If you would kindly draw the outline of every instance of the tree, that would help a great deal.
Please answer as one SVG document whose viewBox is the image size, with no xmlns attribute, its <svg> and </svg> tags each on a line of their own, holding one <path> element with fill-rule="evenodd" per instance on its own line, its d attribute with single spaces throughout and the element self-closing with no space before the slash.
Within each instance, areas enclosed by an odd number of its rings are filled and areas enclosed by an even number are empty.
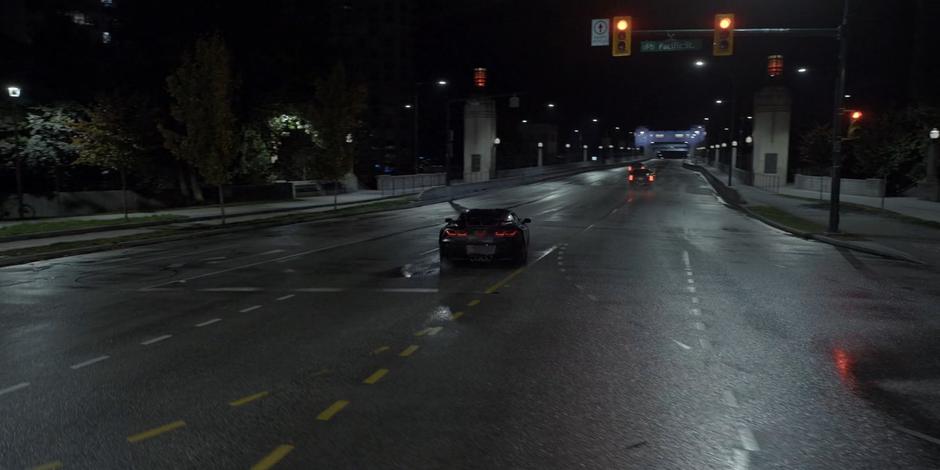
<svg viewBox="0 0 940 470">
<path fill-rule="evenodd" d="M 94 104 L 86 112 L 88 119 L 76 121 L 74 125 L 75 136 L 73 142 L 79 153 L 79 158 L 73 163 L 99 166 L 115 170 L 120 174 L 124 219 L 128 220 L 127 187 L 127 173 L 138 167 L 143 154 L 143 145 L 141 135 L 135 131 L 135 122 L 147 114 L 143 110 L 148 108 L 141 98 L 135 97 L 129 98 L 113 94 L 99 97 Z"/>
<path fill-rule="evenodd" d="M 827 125 L 817 125 L 803 134 L 800 138 L 798 146 L 798 152 L 800 168 L 803 172 L 808 172 L 809 174 L 822 175 L 828 174 L 829 170 L 832 165 L 832 137 L 831 126 Z"/>
<path fill-rule="evenodd" d="M 62 178 L 61 169 L 69 165 L 76 154 L 72 141 L 73 133 L 72 125 L 78 115 L 78 106 L 71 103 L 58 103 L 60 104 L 37 106 L 27 109 L 25 127 L 28 136 L 21 150 L 22 163 L 31 168 L 50 172 L 53 176 L 55 192 L 60 191 Z"/>
<path fill-rule="evenodd" d="M 928 130 L 940 119 L 940 112 L 935 109 L 923 107 L 909 107 L 903 109 L 886 111 L 864 119 L 854 134 L 853 146 L 856 157 L 856 165 L 855 172 L 865 177 L 885 178 L 891 193 L 901 192 L 923 177 L 925 169 L 923 163 L 926 152 Z"/>
<path fill-rule="evenodd" d="M 336 65 L 327 78 L 316 81 L 315 103 L 310 113 L 310 120 L 313 124 L 321 152 L 315 160 L 315 169 L 320 178 L 334 181 L 334 210 L 337 205 L 338 182 L 342 177 L 352 171 L 354 154 L 353 136 L 360 125 L 360 117 L 366 107 L 366 90 L 364 86 L 348 82 L 345 69 L 342 65 Z"/>
<path fill-rule="evenodd" d="M 231 180 L 232 174 L 231 168 L 236 154 L 236 123 L 232 101 L 235 87 L 228 49 L 220 35 L 215 34 L 196 41 L 194 49 L 183 54 L 180 67 L 166 79 L 171 99 L 170 113 L 180 127 L 176 129 L 161 127 L 167 149 L 179 159 L 194 166 L 207 182 L 217 187 L 222 224 L 226 223 L 223 185 Z"/>
</svg>

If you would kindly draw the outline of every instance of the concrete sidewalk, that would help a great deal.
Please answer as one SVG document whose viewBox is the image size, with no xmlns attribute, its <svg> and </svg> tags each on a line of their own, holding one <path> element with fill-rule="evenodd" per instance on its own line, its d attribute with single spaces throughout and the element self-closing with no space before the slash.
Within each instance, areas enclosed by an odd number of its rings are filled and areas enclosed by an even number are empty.
<svg viewBox="0 0 940 470">
<path fill-rule="evenodd" d="M 840 209 L 840 229 L 846 236 L 833 238 L 849 241 L 860 246 L 889 253 L 893 252 L 932 265 L 940 266 L 940 228 L 900 217 L 896 214 L 935 222 L 940 216 L 940 207 L 934 208 L 928 204 L 940 205 L 927 201 L 919 201 L 912 198 L 886 198 L 893 201 L 890 212 L 880 210 L 881 198 L 870 198 L 855 196 L 846 196 L 841 201 L 871 207 L 871 209 L 843 205 Z M 747 185 L 735 179 L 732 187 L 745 201 L 744 207 L 770 206 L 819 225 L 820 229 L 818 235 L 822 235 L 828 225 L 829 211 L 827 194 L 820 202 L 817 191 L 815 198 L 807 197 L 813 191 L 802 191 L 789 188 L 778 194 Z M 718 172 L 715 167 L 703 166 L 714 175 Z M 929 217 L 917 217 L 924 213 Z"/>
</svg>

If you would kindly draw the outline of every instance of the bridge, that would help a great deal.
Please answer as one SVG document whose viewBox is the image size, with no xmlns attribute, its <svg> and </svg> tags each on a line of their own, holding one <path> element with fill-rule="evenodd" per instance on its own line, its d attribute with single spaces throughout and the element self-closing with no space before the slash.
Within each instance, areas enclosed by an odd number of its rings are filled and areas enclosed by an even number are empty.
<svg viewBox="0 0 940 470">
<path fill-rule="evenodd" d="M 681 153 L 686 156 L 691 156 L 697 146 L 705 140 L 706 134 L 704 125 L 695 125 L 687 130 L 652 130 L 643 126 L 636 128 L 634 132 L 635 147 L 642 148 L 645 157 L 655 157 L 658 153 L 668 154 L 676 154 Z"/>
</svg>

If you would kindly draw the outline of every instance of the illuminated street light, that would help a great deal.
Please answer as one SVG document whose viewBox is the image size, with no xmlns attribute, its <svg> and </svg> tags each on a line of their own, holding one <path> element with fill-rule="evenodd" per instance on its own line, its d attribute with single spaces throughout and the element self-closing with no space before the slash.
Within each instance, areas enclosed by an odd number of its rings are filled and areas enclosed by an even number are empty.
<svg viewBox="0 0 940 470">
<path fill-rule="evenodd" d="M 715 102 L 715 104 L 722 105 L 724 101 L 721 99 L 716 99 Z"/>
<path fill-rule="evenodd" d="M 554 108 L 555 106 L 555 104 L 553 103 L 548 103 L 546 106 L 549 108 Z"/>
<path fill-rule="evenodd" d="M 930 130 L 929 134 L 929 138 L 932 140 L 936 140 L 940 139 L 940 129 L 936 128 L 934 128 Z"/>
<path fill-rule="evenodd" d="M 703 121 L 704 119 L 704 121 L 708 121 L 711 119 L 708 117 L 704 117 Z"/>
<path fill-rule="evenodd" d="M 13 98 L 17 98 L 20 97 L 21 93 L 21 89 L 17 86 L 8 86 L 7 89 L 8 95 Z"/>
<path fill-rule="evenodd" d="M 721 145 L 722 148 L 727 148 L 728 144 L 724 142 Z"/>
<path fill-rule="evenodd" d="M 808 69 L 805 67 L 801 67 L 797 69 L 797 72 L 803 74 L 808 72 Z"/>
<path fill-rule="evenodd" d="M 406 109 L 412 109 L 413 105 L 411 104 L 405 104 L 404 107 Z"/>
<path fill-rule="evenodd" d="M 851 98 L 851 94 L 846 94 L 845 93 L 844 98 L 848 99 Z"/>
<path fill-rule="evenodd" d="M 752 136 L 748 136 L 745 138 L 745 142 L 748 144 L 752 144 L 753 143 L 753 139 Z"/>
<path fill-rule="evenodd" d="M 696 60 L 693 64 L 697 67 L 701 67 L 705 66 L 705 62 L 702 60 Z"/>
<path fill-rule="evenodd" d="M 574 133 L 578 133 L 581 132 L 577 129 L 574 129 L 573 131 Z"/>
<path fill-rule="evenodd" d="M 528 123 L 528 120 L 527 119 L 524 119 L 520 122 L 524 124 Z"/>
<path fill-rule="evenodd" d="M 746 119 L 751 120 L 753 119 L 753 116 L 748 115 L 746 118 Z"/>
<path fill-rule="evenodd" d="M 571 148 L 571 144 L 570 143 L 566 143 L 565 146 L 566 149 L 570 149 Z"/>
<path fill-rule="evenodd" d="M 448 85 L 448 83 L 447 81 L 442 79 L 443 80 L 438 80 L 437 83 L 438 86 L 444 86 Z"/>
</svg>

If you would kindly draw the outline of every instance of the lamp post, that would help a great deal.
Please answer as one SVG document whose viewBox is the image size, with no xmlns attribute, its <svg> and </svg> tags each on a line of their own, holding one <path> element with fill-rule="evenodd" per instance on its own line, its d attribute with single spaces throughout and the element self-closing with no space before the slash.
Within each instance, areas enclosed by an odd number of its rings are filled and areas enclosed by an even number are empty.
<svg viewBox="0 0 940 470">
<path fill-rule="evenodd" d="M 587 161 L 588 147 L 588 145 L 582 145 L 582 150 L 583 152 L 582 157 L 582 161 L 585 162 Z"/>
<path fill-rule="evenodd" d="M 500 138 L 496 137 L 493 142 L 491 154 L 490 165 L 489 171 L 491 179 L 495 178 L 496 174 L 496 161 L 498 146 L 501 142 Z"/>
<path fill-rule="evenodd" d="M 543 164 L 543 144 L 542 142 L 538 142 L 537 146 L 538 150 L 538 162 L 537 166 L 542 168 Z"/>
<path fill-rule="evenodd" d="M 927 199 L 933 201 L 940 201 L 940 182 L 938 182 L 937 168 L 938 150 L 938 140 L 940 140 L 940 129 L 934 128 L 928 132 L 928 148 L 926 170 Z"/>
<path fill-rule="evenodd" d="M 728 187 L 732 186 L 732 182 L 733 172 L 736 165 L 737 151 L 738 143 L 735 139 L 731 143 L 732 148 L 731 155 L 731 159 L 728 174 Z"/>
<path fill-rule="evenodd" d="M 17 208 L 18 216 L 21 220 L 24 216 L 24 196 L 22 172 L 22 161 L 21 150 L 18 148 L 14 148 L 15 172 L 15 177 L 17 192 Z M 18 111 L 18 101 L 21 96 L 22 90 L 19 86 L 13 85 L 7 87 L 8 96 L 14 101 L 14 110 Z M 19 133 L 19 122 L 14 125 L 13 133 Z M 14 112 L 14 120 L 19 121 L 19 112 Z M 15 136 L 13 140 L 15 146 L 18 139 Z"/>
</svg>

